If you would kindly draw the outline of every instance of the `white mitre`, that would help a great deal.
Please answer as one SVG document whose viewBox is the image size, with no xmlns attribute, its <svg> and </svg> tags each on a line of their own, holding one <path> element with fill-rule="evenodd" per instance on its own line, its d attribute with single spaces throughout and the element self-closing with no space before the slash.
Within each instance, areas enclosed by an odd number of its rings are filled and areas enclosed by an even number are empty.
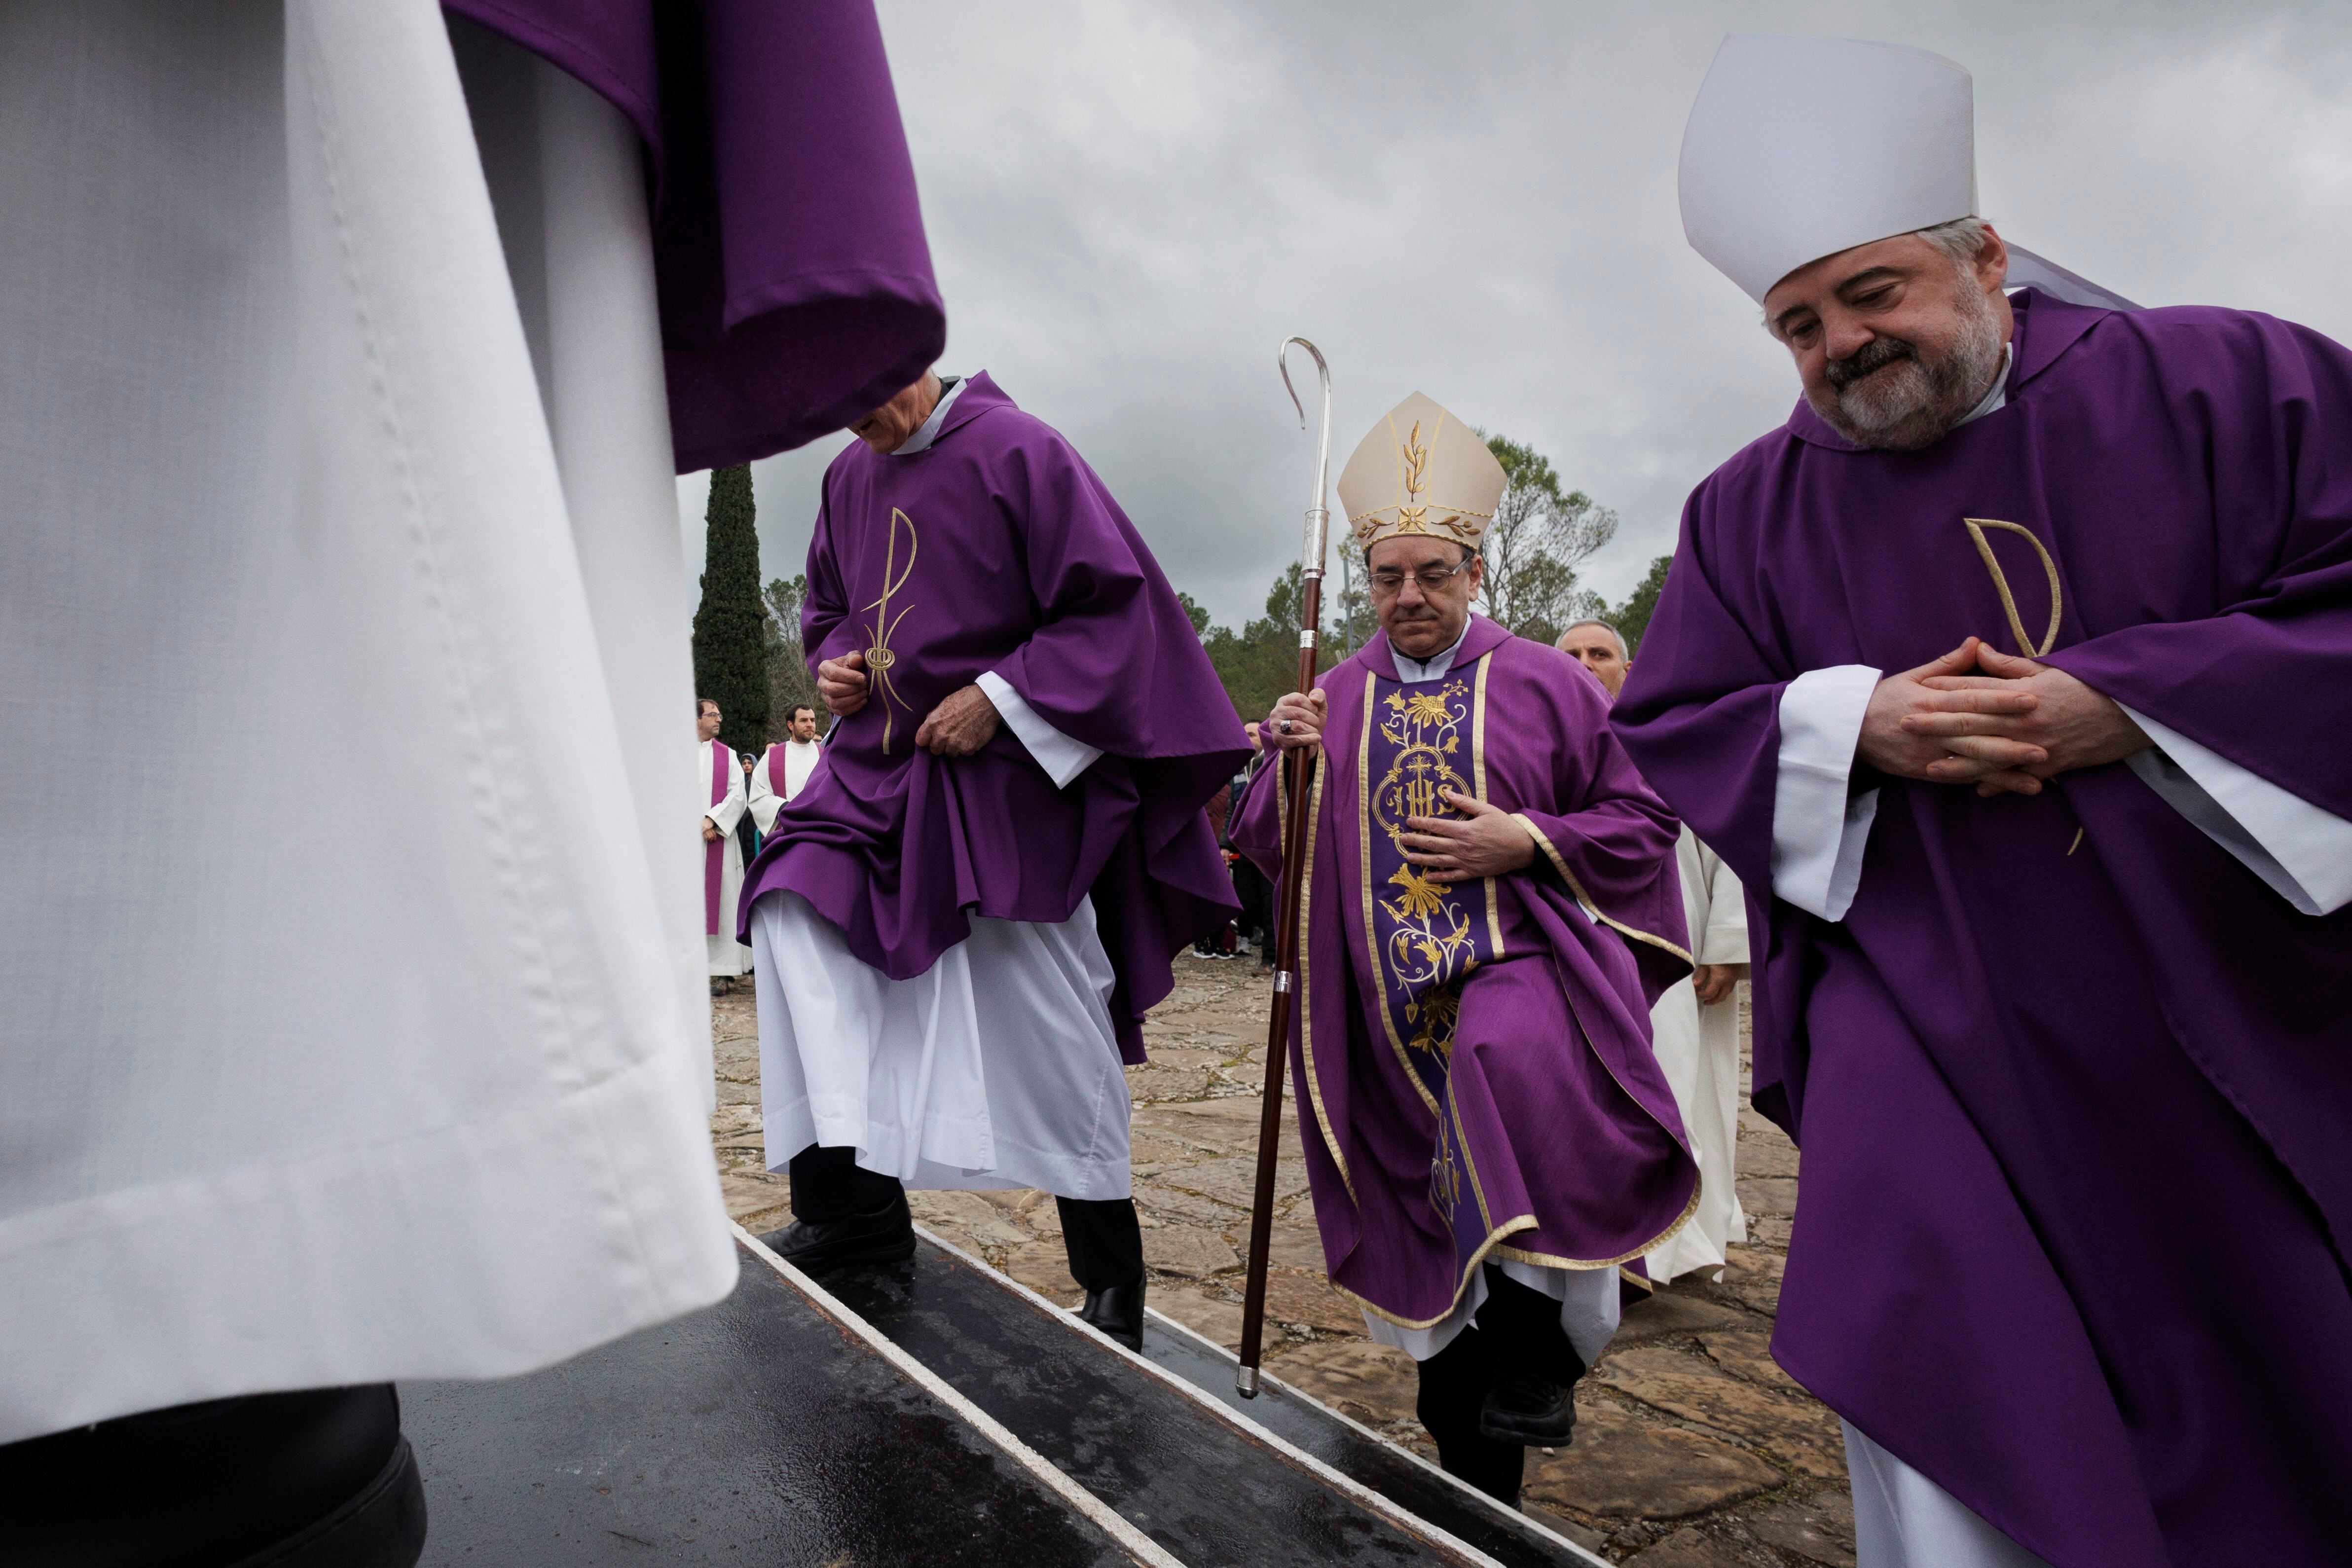
<svg viewBox="0 0 2352 1568">
<path fill-rule="evenodd" d="M 1681 150 L 1678 182 L 1682 218 L 1690 245 L 1759 304 L 1779 280 L 1813 260 L 1864 244 L 1978 214 L 1971 77 L 1960 64 L 1926 50 L 1861 39 L 1735 34 L 1722 43 L 1690 113 Z M 2129 310 L 2136 305 L 2011 243 L 2009 287 L 2032 286 L 2074 303 Z"/>
<path fill-rule="evenodd" d="M 1338 480 L 1338 492 L 1356 539 L 1367 550 L 1381 540 L 1402 535 L 1431 535 L 1477 550 L 1507 483 L 1507 475 L 1478 433 L 1424 395 L 1416 392 L 1384 416 L 1356 448 Z"/>
</svg>

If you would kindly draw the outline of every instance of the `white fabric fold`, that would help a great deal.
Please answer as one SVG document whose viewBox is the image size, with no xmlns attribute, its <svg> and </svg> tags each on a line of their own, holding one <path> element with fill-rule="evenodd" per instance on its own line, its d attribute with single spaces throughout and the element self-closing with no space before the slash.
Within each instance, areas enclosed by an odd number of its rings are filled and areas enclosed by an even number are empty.
<svg viewBox="0 0 2352 1568">
<path fill-rule="evenodd" d="M 461 85 L 449 23 L 430 1 L 201 7 L 38 0 L 0 12 L 0 1443 L 139 1410 L 270 1389 L 523 1373 L 724 1296 L 737 1269 L 709 1142 L 699 884 L 682 809 L 698 779 L 642 152 L 621 114 L 554 67 L 476 35 L 504 65 Z M 135 834 L 89 835 L 84 778 L 109 777 Z M 137 735 L 146 765 L 124 772 L 112 736 Z"/>
<path fill-rule="evenodd" d="M 1805 672 L 1784 688 L 1779 708 L 1780 736 L 1772 824 L 1772 890 L 1783 901 L 1827 920 L 1842 921 L 1858 889 L 1864 850 L 1879 800 L 1876 789 L 1852 795 L 1850 782 L 1864 715 L 1882 672 L 1868 665 L 1852 664 Z"/>
<path fill-rule="evenodd" d="M 1104 754 L 1100 749 L 1063 734 L 1035 711 L 1013 686 L 992 669 L 979 675 L 975 681 L 995 706 L 1000 716 L 1059 789 L 1066 788 Z"/>
<path fill-rule="evenodd" d="M 2050 1568 L 2050 1564 L 2018 1544 L 1933 1481 L 1847 1423 L 1843 1421 L 1856 1529 L 1856 1557 L 1865 1568 Z"/>
<path fill-rule="evenodd" d="M 973 917 L 971 938 L 950 948 L 922 975 L 896 981 L 856 957 L 841 933 L 797 894 L 770 892 L 754 905 L 751 925 L 760 1008 L 762 1114 L 768 1161 L 775 1171 L 812 1143 L 856 1148 L 858 1165 L 922 1189 L 1037 1188 L 1081 1200 L 1129 1197 L 1129 1098 L 1108 1006 L 1115 977 L 1086 898 L 1068 922 L 1045 925 Z"/>
<path fill-rule="evenodd" d="M 940 399 L 923 424 L 888 455 L 907 458 L 927 451 L 938 439 L 950 409 L 970 384 L 970 378 L 956 378 L 946 385 Z"/>
<path fill-rule="evenodd" d="M 1580 1358 L 1590 1367 L 1606 1348 L 1620 1323 L 1622 1310 L 1619 1271 L 1613 1268 L 1572 1270 L 1508 1260 L 1496 1260 L 1507 1276 L 1560 1301 L 1562 1328 Z M 1408 1329 L 1364 1312 L 1367 1334 L 1373 1342 L 1403 1350 L 1418 1363 L 1440 1354 L 1471 1322 L 1489 1293 L 1482 1267 L 1474 1272 L 1462 1300 L 1447 1316 L 1427 1329 Z"/>
<path fill-rule="evenodd" d="M 2352 902 L 2352 822 L 2324 810 L 2144 714 L 2125 706 L 2123 710 L 2149 737 L 2155 747 L 2126 759 L 2135 774 L 2170 806 L 2248 867 L 2302 914 L 2325 915 Z"/>
</svg>

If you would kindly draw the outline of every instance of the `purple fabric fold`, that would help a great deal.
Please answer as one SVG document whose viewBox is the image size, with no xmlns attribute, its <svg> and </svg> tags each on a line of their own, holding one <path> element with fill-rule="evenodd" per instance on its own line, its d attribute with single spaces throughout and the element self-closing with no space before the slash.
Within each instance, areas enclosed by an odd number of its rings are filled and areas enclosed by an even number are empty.
<svg viewBox="0 0 2352 1568">
<path fill-rule="evenodd" d="M 741 0 L 445 0 L 445 7 L 540 55 L 614 104 L 632 122 L 647 149 L 655 256 L 677 471 L 742 463 L 802 444 L 858 419 L 919 377 L 945 345 L 944 312 L 931 268 L 912 171 L 878 26 L 868 0 L 784 5 Z"/>
<path fill-rule="evenodd" d="M 961 392 L 929 450 L 887 457 L 854 444 L 829 468 L 810 553 L 803 640 L 812 665 L 855 651 L 866 654 L 872 687 L 867 706 L 834 726 L 824 767 L 783 809 L 747 878 L 739 919 L 767 892 L 796 892 L 843 931 L 853 954 L 897 979 L 919 975 L 969 932 L 971 915 L 1058 924 L 1089 896 L 1118 980 L 1109 1009 L 1127 1060 L 1142 1061 L 1140 1017 L 1171 990 L 1172 954 L 1239 908 L 1203 808 L 1249 754 L 1245 738 L 1188 617 L 1141 538 L 1094 472 L 1055 431 L 1018 408 L 983 372 Z M 1106 754 L 1059 790 L 1007 727 L 971 758 L 940 759 L 913 745 L 920 722 L 943 698 L 993 669 L 1050 725 Z"/>
<path fill-rule="evenodd" d="M 2325 1561 L 2338 1528 L 2322 1501 L 2352 1479 L 2352 1309 L 2345 1248 L 2352 1230 L 2352 1063 L 2341 998 L 2352 987 L 2352 911 L 2306 918 L 2118 764 L 2063 776 L 2033 799 L 1865 776 L 1882 792 L 1853 908 L 1833 925 L 1769 896 L 1780 693 L 1801 672 L 1853 663 L 1899 672 L 1979 635 L 2007 651 L 2059 625 L 2046 660 L 2326 810 L 2352 814 L 2352 353 L 2302 328 L 2246 313 L 2193 308 L 2114 314 L 2024 294 L 2016 299 L 2019 326 L 2008 406 L 1914 454 L 1858 451 L 1804 408 L 1702 483 L 1688 503 L 1674 567 L 1613 721 L 1643 775 L 1744 879 L 1762 960 L 1755 994 L 1754 1103 L 1803 1143 L 1805 1218 L 1791 1247 L 1774 1352 L 1851 1421 L 2054 1565 L 2222 1561 L 2251 1538 L 2281 1561 Z"/>
</svg>

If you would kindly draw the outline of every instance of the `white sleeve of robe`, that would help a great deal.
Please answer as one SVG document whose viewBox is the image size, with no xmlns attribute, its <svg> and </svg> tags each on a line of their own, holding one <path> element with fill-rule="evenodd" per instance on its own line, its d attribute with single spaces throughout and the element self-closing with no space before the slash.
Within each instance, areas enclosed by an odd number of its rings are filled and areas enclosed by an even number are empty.
<svg viewBox="0 0 2352 1568">
<path fill-rule="evenodd" d="M 1064 735 L 1037 714 L 1012 685 L 992 670 L 981 674 L 976 682 L 993 704 L 1003 720 L 1059 789 L 1064 789 L 1104 754 L 1099 749 Z"/>
<path fill-rule="evenodd" d="M 24 0 L 0 11 L 0 1444 L 161 1406 L 276 1389 L 526 1373 L 725 1296 L 738 1273 L 705 1121 L 711 1084 L 700 878 L 680 817 L 694 758 L 688 623 L 641 148 L 623 115 L 564 73 L 415 1 L 208 7 Z M 138 834 L 87 832 L 89 777 Z M 149 766 L 123 772 L 111 736 L 139 735 Z"/>
<path fill-rule="evenodd" d="M 1778 897 L 1829 920 L 1842 920 L 1857 890 L 1863 854 L 1878 797 L 1874 789 L 1847 801 L 1847 784 L 1868 702 L 1881 673 L 1865 665 L 1847 665 L 1807 673 L 1790 684 L 1780 702 L 1781 741 L 1773 825 L 1773 891 Z M 2326 915 L 2352 902 L 2352 825 L 2145 716 L 2124 708 L 2157 745 L 2126 762 L 2153 791 L 2305 914 Z"/>
<path fill-rule="evenodd" d="M 1830 921 L 1842 920 L 1857 890 L 1864 845 L 1879 801 L 1876 789 L 1849 799 L 1849 780 L 1868 703 L 1881 674 L 1874 667 L 1854 664 L 1806 672 L 1784 688 L 1779 709 L 1780 734 L 1774 807 L 1771 863 L 1773 894 L 1784 901 Z"/>
<path fill-rule="evenodd" d="M 777 815 L 785 800 L 773 789 L 770 767 L 774 755 L 773 747 L 764 749 L 751 774 L 748 795 L 748 806 L 758 830 L 763 836 L 772 831 Z"/>
<path fill-rule="evenodd" d="M 2352 823 L 2314 805 L 2146 716 L 2126 707 L 2123 709 L 2156 745 L 2126 760 L 2137 776 L 2177 810 L 2258 875 L 2303 914 L 2321 916 L 2352 903 Z"/>
<path fill-rule="evenodd" d="M 716 805 L 705 804 L 698 817 L 708 817 L 721 834 L 731 834 L 747 808 L 748 799 L 740 762 L 731 749 L 715 742 L 709 744 L 727 753 L 726 772 L 728 789 L 725 798 Z M 706 754 L 703 758 L 705 769 L 701 775 L 704 801 L 708 800 L 709 757 Z"/>
</svg>

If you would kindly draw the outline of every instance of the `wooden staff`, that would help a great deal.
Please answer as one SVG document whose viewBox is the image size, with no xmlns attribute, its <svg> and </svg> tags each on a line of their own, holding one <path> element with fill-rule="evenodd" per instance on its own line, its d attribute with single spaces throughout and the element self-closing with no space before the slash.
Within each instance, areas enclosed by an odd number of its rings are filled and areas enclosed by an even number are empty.
<svg viewBox="0 0 2352 1568">
<path fill-rule="evenodd" d="M 1240 1396 L 1255 1398 L 1258 1391 L 1275 1188 L 1283 1113 L 1284 1082 L 1292 1009 L 1305 1004 L 1297 988 L 1302 903 L 1301 875 L 1306 844 L 1313 827 L 1307 809 L 1315 755 L 1305 747 L 1280 757 L 1286 789 L 1281 916 L 1277 927 L 1277 963 L 1272 997 L 1236 1386 Z M 1322 393 L 1322 414 L 1313 498 L 1306 514 L 1303 549 L 1297 691 L 1302 696 L 1313 691 L 1319 650 L 1320 599 L 1327 549 L 1328 511 L 1326 506 L 1331 404 L 1328 364 L 1317 346 L 1301 337 L 1286 338 L 1276 358 L 1304 430 L 1307 418 L 1287 371 L 1286 350 L 1295 343 L 1310 354 L 1318 366 Z"/>
</svg>

